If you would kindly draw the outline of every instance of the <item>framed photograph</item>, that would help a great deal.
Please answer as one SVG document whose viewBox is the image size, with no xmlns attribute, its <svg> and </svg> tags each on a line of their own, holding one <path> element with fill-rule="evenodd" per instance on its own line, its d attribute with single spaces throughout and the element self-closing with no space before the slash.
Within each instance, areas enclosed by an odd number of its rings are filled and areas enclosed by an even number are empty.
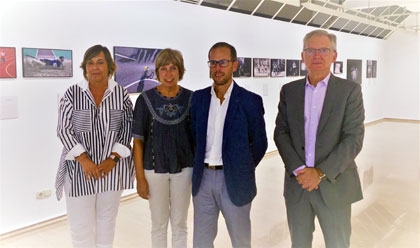
<svg viewBox="0 0 420 248">
<path fill-rule="evenodd" d="M 307 74 L 307 69 L 305 64 L 301 59 L 300 62 L 300 76 L 306 76 Z"/>
<path fill-rule="evenodd" d="M 155 78 L 155 61 L 157 54 L 163 49 L 149 48 L 123 47 L 118 46 L 114 46 L 114 60 L 118 67 L 118 68 L 115 74 L 115 81 L 126 89 L 130 93 L 136 93 L 145 91 L 159 85 L 159 83 Z"/>
<path fill-rule="evenodd" d="M 343 72 L 343 62 L 341 61 L 336 61 L 335 63 L 334 61 L 333 68 L 333 73 L 336 74 L 342 74 Z"/>
<path fill-rule="evenodd" d="M 72 50 L 53 49 L 32 48 L 22 48 L 23 72 L 23 77 L 73 77 L 73 65 Z"/>
<path fill-rule="evenodd" d="M 285 59 L 271 59 L 271 69 L 270 76 L 273 77 L 284 77 L 286 76 L 286 72 L 285 67 L 286 69 L 286 63 Z"/>
<path fill-rule="evenodd" d="M 252 67 L 251 58 L 241 57 L 237 57 L 238 63 L 238 69 L 234 72 L 233 73 L 233 77 L 251 77 Z"/>
<path fill-rule="evenodd" d="M 254 58 L 253 61 L 253 76 L 256 77 L 268 77 L 270 73 L 270 59 L 266 58 Z"/>
<path fill-rule="evenodd" d="M 0 47 L 0 78 L 16 78 L 16 49 L 13 47 Z"/>
<path fill-rule="evenodd" d="M 373 63 L 372 62 L 374 61 L 370 60 L 367 60 L 366 67 L 366 78 L 372 78 L 372 65 Z"/>
<path fill-rule="evenodd" d="M 287 77 L 294 76 L 299 76 L 299 72 L 300 60 L 287 60 L 286 63 L 286 75 Z"/>
<path fill-rule="evenodd" d="M 360 84 L 362 84 L 362 60 L 358 60 L 348 59 L 347 62 L 347 79 L 350 80 L 351 80 Z"/>
<path fill-rule="evenodd" d="M 372 78 L 376 78 L 377 72 L 377 62 L 378 61 L 374 60 L 372 62 Z"/>
<path fill-rule="evenodd" d="M 376 71 L 377 61 L 373 60 L 367 60 L 366 73 L 366 78 L 376 78 Z"/>
</svg>

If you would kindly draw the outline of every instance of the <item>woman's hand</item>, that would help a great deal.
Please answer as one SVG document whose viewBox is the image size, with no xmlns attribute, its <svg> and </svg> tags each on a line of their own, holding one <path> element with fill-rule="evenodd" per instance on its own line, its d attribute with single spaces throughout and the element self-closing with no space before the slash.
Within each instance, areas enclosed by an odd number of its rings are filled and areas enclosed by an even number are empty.
<svg viewBox="0 0 420 248">
<path fill-rule="evenodd" d="M 103 178 L 107 176 L 107 175 L 115 166 L 117 164 L 113 159 L 109 158 L 105 160 L 98 166 L 98 167 L 100 174 Z"/>
<path fill-rule="evenodd" d="M 100 172 L 96 164 L 88 157 L 86 153 L 84 153 L 77 157 L 76 156 L 76 160 L 81 164 L 83 171 L 85 175 L 86 180 L 89 181 L 90 179 L 90 177 L 94 177 L 95 181 L 96 180 L 100 177 Z"/>
<path fill-rule="evenodd" d="M 141 177 L 143 178 L 137 178 L 137 192 L 140 197 L 144 199 L 149 199 L 149 190 L 148 183 L 146 179 L 147 178 Z"/>
</svg>

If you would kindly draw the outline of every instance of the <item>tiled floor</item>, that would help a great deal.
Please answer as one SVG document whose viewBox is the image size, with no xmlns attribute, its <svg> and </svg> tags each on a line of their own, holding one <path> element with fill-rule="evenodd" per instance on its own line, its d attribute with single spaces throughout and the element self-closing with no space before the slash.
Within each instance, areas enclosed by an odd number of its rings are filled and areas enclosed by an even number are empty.
<svg viewBox="0 0 420 248">
<path fill-rule="evenodd" d="M 357 159 L 364 192 L 364 199 L 353 205 L 352 214 L 352 221 L 353 229 L 351 243 L 351 248 L 371 248 L 375 247 L 386 248 L 420 248 L 419 237 L 419 196 L 419 177 L 420 173 L 419 150 L 419 123 L 415 122 L 386 121 L 371 125 L 366 128 L 364 147 Z M 253 247 L 261 248 L 272 247 L 290 247 L 290 240 L 286 220 L 284 199 L 282 195 L 283 187 L 283 165 L 278 154 L 266 157 L 257 169 L 258 194 L 252 205 L 252 241 Z M 150 215 L 147 201 L 136 198 L 121 203 L 116 230 L 115 247 L 119 248 L 144 247 L 150 247 Z M 66 220 L 57 223 L 15 236 L 0 240 L 0 246 L 6 248 L 18 247 L 27 248 L 62 248 L 71 247 L 69 233 Z M 222 216 L 219 220 L 219 233 L 215 241 L 215 247 L 230 247 L 230 241 Z M 322 234 L 318 225 L 314 234 L 313 248 L 324 247 Z M 192 205 L 189 217 L 189 246 L 192 247 Z"/>
</svg>

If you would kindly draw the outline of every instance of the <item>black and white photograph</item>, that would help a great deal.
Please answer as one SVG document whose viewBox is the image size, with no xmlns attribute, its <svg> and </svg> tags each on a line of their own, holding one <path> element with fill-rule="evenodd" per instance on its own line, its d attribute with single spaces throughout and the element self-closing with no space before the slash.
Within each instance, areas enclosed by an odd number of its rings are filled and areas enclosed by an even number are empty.
<svg viewBox="0 0 420 248">
<path fill-rule="evenodd" d="M 233 72 L 233 77 L 251 77 L 251 73 L 252 71 L 251 66 L 252 68 L 251 58 L 243 57 L 237 57 L 238 65 L 237 71 Z"/>
<path fill-rule="evenodd" d="M 347 79 L 350 80 L 351 80 L 360 84 L 362 84 L 362 60 L 358 60 L 348 59 L 347 62 Z"/>
<path fill-rule="evenodd" d="M 256 77 L 268 77 L 270 73 L 270 59 L 266 58 L 254 58 L 253 61 L 253 76 Z"/>
<path fill-rule="evenodd" d="M 376 78 L 376 67 L 377 63 L 376 60 L 367 60 L 366 71 L 366 78 Z"/>
<path fill-rule="evenodd" d="M 126 47 L 114 46 L 114 60 L 118 67 L 118 69 L 115 74 L 115 81 L 126 89 L 130 93 L 134 93 L 143 92 L 160 84 L 155 78 L 155 61 L 157 54 L 163 49 L 147 48 Z"/>
<path fill-rule="evenodd" d="M 335 63 L 334 61 L 333 68 L 333 73 L 336 74 L 342 74 L 343 72 L 343 62 L 341 61 L 336 61 Z"/>
<path fill-rule="evenodd" d="M 378 61 L 374 60 L 372 62 L 372 78 L 376 78 L 377 74 L 377 62 Z"/>
<path fill-rule="evenodd" d="M 299 70 L 300 60 L 287 60 L 286 65 L 286 75 L 287 77 L 294 76 L 299 76 Z"/>
<path fill-rule="evenodd" d="M 372 78 L 372 72 L 373 68 L 371 67 L 373 67 L 372 63 L 373 65 L 373 61 L 371 60 L 367 60 L 366 67 L 366 78 Z"/>
<path fill-rule="evenodd" d="M 286 76 L 285 65 L 285 59 L 271 59 L 271 72 L 270 76 L 273 77 L 284 77 Z"/>
<path fill-rule="evenodd" d="M 72 50 L 53 49 L 33 48 L 22 48 L 23 77 L 73 77 L 72 58 Z"/>
<path fill-rule="evenodd" d="M 300 76 L 306 76 L 307 74 L 307 69 L 305 64 L 301 59 L 300 62 Z"/>
</svg>

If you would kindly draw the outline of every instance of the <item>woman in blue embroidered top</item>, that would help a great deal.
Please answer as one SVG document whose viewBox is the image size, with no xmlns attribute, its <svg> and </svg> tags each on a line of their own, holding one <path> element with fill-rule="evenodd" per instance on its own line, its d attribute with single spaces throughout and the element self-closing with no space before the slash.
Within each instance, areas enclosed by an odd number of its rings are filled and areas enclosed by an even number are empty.
<svg viewBox="0 0 420 248">
<path fill-rule="evenodd" d="M 190 203 L 193 154 L 193 143 L 189 123 L 189 111 L 192 92 L 178 85 L 178 81 L 182 79 L 185 70 L 182 55 L 178 50 L 164 49 L 158 54 L 155 64 L 157 78 L 161 84 L 141 94 L 137 99 L 134 111 L 133 136 L 134 140 L 133 155 L 136 168 L 137 186 L 137 191 L 140 197 L 148 199 L 152 220 L 152 247 L 167 248 L 167 226 L 170 218 L 172 230 L 172 247 L 187 247 L 187 224 L 188 208 Z"/>
</svg>

